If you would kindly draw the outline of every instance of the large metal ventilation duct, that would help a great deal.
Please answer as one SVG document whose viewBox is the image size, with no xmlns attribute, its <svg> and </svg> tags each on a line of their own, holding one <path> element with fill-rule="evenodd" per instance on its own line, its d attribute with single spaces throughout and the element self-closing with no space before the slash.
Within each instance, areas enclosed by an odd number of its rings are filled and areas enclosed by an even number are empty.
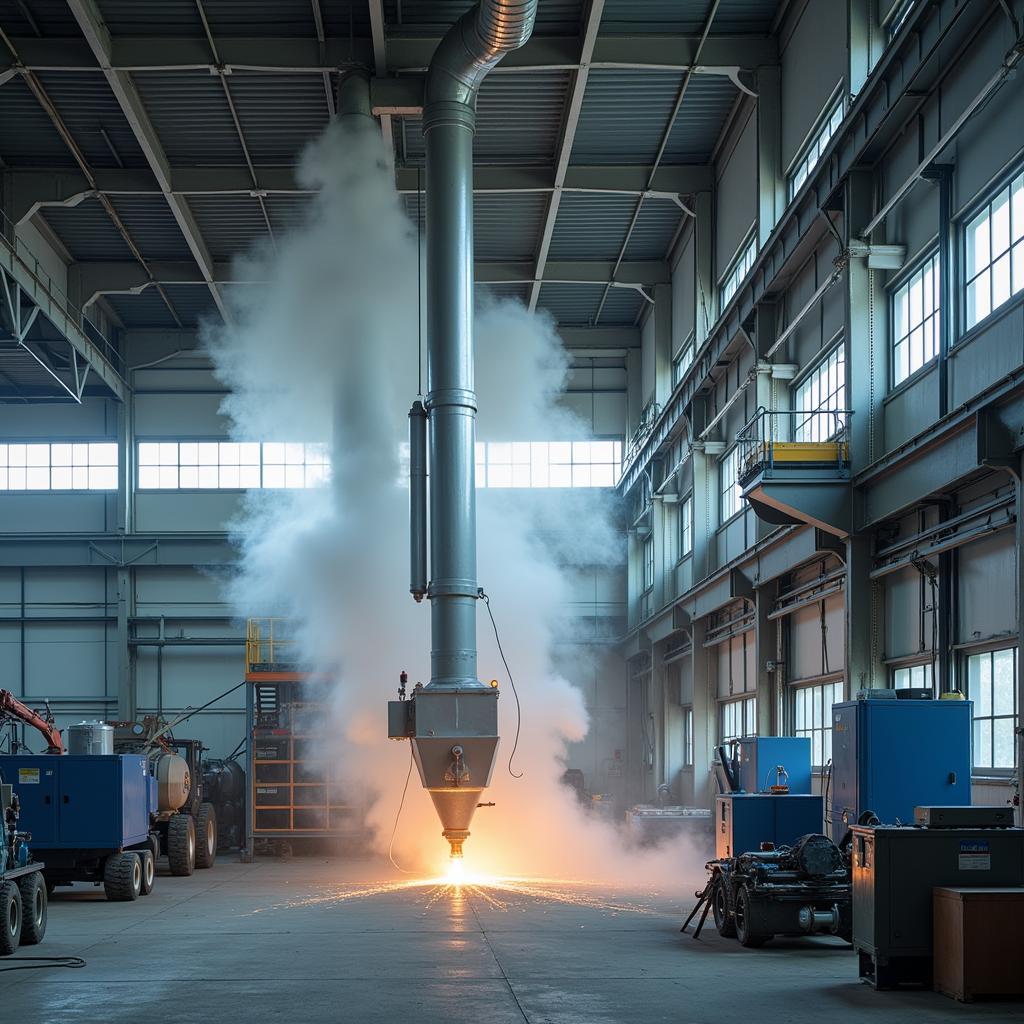
<svg viewBox="0 0 1024 1024">
<path fill-rule="evenodd" d="M 488 785 L 497 749 L 497 690 L 477 679 L 476 614 L 478 587 L 476 576 L 475 419 L 473 316 L 473 146 L 478 91 L 484 78 L 506 53 L 525 44 L 532 32 L 539 0 L 482 0 L 453 26 L 436 50 L 426 78 L 423 125 L 426 145 L 427 203 L 427 321 L 428 329 L 426 410 L 415 405 L 410 416 L 412 568 L 411 589 L 418 601 L 425 595 L 431 601 L 432 643 L 430 683 L 393 709 L 390 735 L 410 737 L 423 786 L 429 790 L 454 855 L 459 855 L 482 790 Z M 426 563 L 427 491 L 422 453 L 429 448 L 430 583 Z"/>
</svg>

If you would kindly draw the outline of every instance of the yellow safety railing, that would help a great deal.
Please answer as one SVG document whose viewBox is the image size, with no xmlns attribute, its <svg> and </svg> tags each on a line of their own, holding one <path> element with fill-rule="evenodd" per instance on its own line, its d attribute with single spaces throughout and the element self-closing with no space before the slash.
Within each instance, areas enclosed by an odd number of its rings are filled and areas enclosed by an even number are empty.
<svg viewBox="0 0 1024 1024">
<path fill-rule="evenodd" d="M 848 438 L 850 410 L 840 409 L 793 410 L 768 410 L 760 408 L 737 435 L 739 450 L 738 477 L 742 481 L 757 470 L 770 475 L 774 470 L 804 466 L 834 467 L 838 476 L 846 476 L 850 458 Z"/>
<path fill-rule="evenodd" d="M 247 671 L 270 671 L 275 668 L 282 669 L 295 665 L 299 658 L 299 646 L 294 634 L 294 624 L 291 620 L 280 617 L 249 618 L 247 626 L 246 659 Z"/>
</svg>

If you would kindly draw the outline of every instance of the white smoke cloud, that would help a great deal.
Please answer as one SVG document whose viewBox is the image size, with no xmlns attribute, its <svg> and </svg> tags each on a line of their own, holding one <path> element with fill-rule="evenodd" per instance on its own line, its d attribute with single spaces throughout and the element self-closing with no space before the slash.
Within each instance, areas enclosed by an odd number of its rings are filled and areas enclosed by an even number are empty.
<svg viewBox="0 0 1024 1024">
<path fill-rule="evenodd" d="M 293 619 L 308 664 L 329 679 L 334 720 L 329 748 L 350 793 L 364 794 L 377 845 L 386 850 L 409 761 L 409 744 L 386 740 L 385 700 L 393 695 L 400 669 L 408 670 L 412 682 L 429 679 L 429 609 L 408 597 L 407 492 L 400 481 L 399 452 L 417 379 L 417 242 L 391 181 L 378 128 L 366 120 L 335 121 L 304 155 L 299 180 L 320 190 L 303 225 L 271 247 L 259 249 L 238 263 L 236 277 L 267 284 L 236 290 L 233 326 L 206 328 L 205 337 L 219 377 L 232 391 L 223 406 L 239 439 L 333 440 L 333 475 L 329 487 L 302 491 L 254 493 L 235 527 L 243 556 L 229 595 L 239 615 L 276 614 Z M 582 814 L 571 791 L 560 784 L 568 744 L 586 736 L 588 722 L 581 691 L 552 668 L 552 650 L 565 629 L 569 579 L 558 563 L 592 563 L 612 557 L 620 541 L 605 514 L 612 499 L 597 492 L 569 495 L 480 491 L 479 496 L 479 577 L 490 596 L 524 709 L 517 763 L 525 778 L 513 780 L 506 769 L 516 723 L 513 699 L 483 607 L 478 617 L 481 678 L 499 678 L 502 746 L 489 795 L 499 806 L 478 811 L 466 856 L 479 866 L 500 865 L 501 871 L 614 878 L 637 871 L 641 861 L 623 849 L 612 829 Z M 552 320 L 510 301 L 489 300 L 478 310 L 476 330 L 481 439 L 551 439 L 585 435 L 582 426 L 558 406 L 569 364 Z M 434 811 L 414 771 L 394 852 L 413 869 L 436 864 L 448 853 Z M 676 878 L 677 864 L 644 857 L 645 871 Z"/>
</svg>

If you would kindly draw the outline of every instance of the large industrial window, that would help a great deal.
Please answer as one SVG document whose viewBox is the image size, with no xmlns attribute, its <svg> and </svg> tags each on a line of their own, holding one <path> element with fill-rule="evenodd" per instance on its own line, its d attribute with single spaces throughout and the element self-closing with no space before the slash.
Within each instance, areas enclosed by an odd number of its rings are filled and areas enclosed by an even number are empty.
<svg viewBox="0 0 1024 1024">
<path fill-rule="evenodd" d="M 683 711 L 683 767 L 692 767 L 694 762 L 694 737 L 693 732 L 694 722 L 693 711 L 692 707 L 686 707 Z"/>
<path fill-rule="evenodd" d="M 694 350 L 694 341 L 692 335 L 683 345 L 673 359 L 672 370 L 672 379 L 673 387 L 680 382 L 688 369 L 693 364 Z"/>
<path fill-rule="evenodd" d="M 105 490 L 116 490 L 118 483 L 118 444 L 110 442 L 61 443 L 57 442 L 17 443 L 0 443 L 0 491 Z"/>
<path fill-rule="evenodd" d="M 679 553 L 681 558 L 691 554 L 693 547 L 693 500 L 692 495 L 683 500 L 679 507 Z"/>
<path fill-rule="evenodd" d="M 818 125 L 796 162 L 788 177 L 788 195 L 790 199 L 797 193 L 821 158 L 827 147 L 829 142 L 842 122 L 844 111 L 843 97 L 841 95 L 823 115 Z"/>
<path fill-rule="evenodd" d="M 655 570 L 655 549 L 653 536 L 648 536 L 644 542 L 643 551 L 643 591 L 648 591 L 654 586 Z"/>
<path fill-rule="evenodd" d="M 327 445 L 310 443 L 191 441 L 187 442 L 140 442 L 138 446 L 138 489 L 179 490 L 253 489 L 266 488 L 301 489 L 323 484 L 331 474 Z"/>
<path fill-rule="evenodd" d="M 896 36 L 914 6 L 915 0 L 904 0 L 901 4 L 896 7 L 886 26 L 888 40 L 892 40 Z"/>
<path fill-rule="evenodd" d="M 720 742 L 726 743 L 732 740 L 755 734 L 757 713 L 756 706 L 756 697 L 745 697 L 720 704 Z"/>
<path fill-rule="evenodd" d="M 846 403 L 845 345 L 841 343 L 817 364 L 797 386 L 794 402 L 795 411 L 808 414 L 802 418 L 798 415 L 793 440 L 800 442 L 823 442 L 835 437 L 845 424 L 845 417 L 840 414 Z"/>
<path fill-rule="evenodd" d="M 970 329 L 1024 288 L 1024 172 L 993 196 L 967 224 L 965 235 L 965 276 L 966 294 L 965 327 Z"/>
<path fill-rule="evenodd" d="M 929 663 L 917 665 L 897 667 L 893 671 L 893 689 L 934 689 L 933 665 Z"/>
<path fill-rule="evenodd" d="M 973 754 L 975 767 L 1002 771 L 1013 770 L 1015 763 L 1015 741 L 1014 732 L 1017 710 L 1016 677 L 1017 667 L 1017 648 L 1010 648 L 969 656 L 967 660 L 967 695 L 973 704 Z"/>
<path fill-rule="evenodd" d="M 794 711 L 794 736 L 810 738 L 812 763 L 815 767 L 823 767 L 832 757 L 832 705 L 843 700 L 843 681 L 799 687 L 793 691 Z"/>
<path fill-rule="evenodd" d="M 613 487 L 618 481 L 621 470 L 622 442 L 617 440 L 596 440 L 592 441 L 532 442 L 478 442 L 476 446 L 476 482 L 478 487 L 493 488 L 570 488 Z"/>
<path fill-rule="evenodd" d="M 757 253 L 756 234 L 749 239 L 742 249 L 723 280 L 720 289 L 720 309 L 724 309 L 738 289 L 753 266 Z"/>
<path fill-rule="evenodd" d="M 937 356 L 939 347 L 940 316 L 939 258 L 936 252 L 913 272 L 893 296 L 893 384 L 897 386 Z"/>
<path fill-rule="evenodd" d="M 720 462 L 721 518 L 723 524 L 743 508 L 742 489 L 738 481 L 739 459 L 739 448 L 734 446 L 731 450 L 724 455 Z"/>
</svg>

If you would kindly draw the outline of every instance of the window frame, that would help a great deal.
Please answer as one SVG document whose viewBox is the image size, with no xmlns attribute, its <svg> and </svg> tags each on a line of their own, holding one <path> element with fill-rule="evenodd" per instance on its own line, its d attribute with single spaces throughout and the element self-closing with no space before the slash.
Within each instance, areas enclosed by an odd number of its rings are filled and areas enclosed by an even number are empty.
<svg viewBox="0 0 1024 1024">
<path fill-rule="evenodd" d="M 835 677 L 791 684 L 789 688 L 789 700 L 792 719 L 792 736 L 797 737 L 807 736 L 811 742 L 811 754 L 812 770 L 823 770 L 831 759 L 832 749 L 832 720 L 831 707 L 845 699 L 845 678 Z M 810 695 L 811 709 L 810 726 L 800 724 L 801 702 L 805 701 L 806 695 Z M 822 755 L 820 763 L 815 760 L 816 741 L 819 736 L 821 743 L 820 750 Z M 826 689 L 831 691 L 832 702 L 826 707 Z M 815 724 L 815 711 L 821 712 L 820 725 Z"/>
<path fill-rule="evenodd" d="M 751 271 L 758 255 L 758 239 L 755 225 L 742 242 L 727 269 L 720 279 L 718 288 L 719 296 L 719 315 L 723 312 L 736 294 Z"/>
<path fill-rule="evenodd" d="M 958 220 L 957 254 L 959 262 L 956 275 L 957 290 L 961 297 L 958 306 L 960 320 L 957 342 L 972 335 L 995 317 L 1004 314 L 1015 301 L 1024 301 L 1024 233 L 1015 242 L 1013 234 L 1014 223 L 1019 215 L 1024 223 L 1024 164 L 1018 162 L 1012 170 L 1002 175 L 997 184 L 975 200 Z M 992 206 L 1003 192 L 1008 192 L 1008 248 L 996 259 L 990 259 L 983 269 L 968 277 L 969 232 L 973 224 L 987 211 L 989 226 L 989 256 L 992 256 Z M 971 284 L 985 273 L 989 274 L 989 308 L 986 314 L 973 322 L 969 322 L 969 292 Z M 993 304 L 994 288 L 992 279 L 994 267 L 1004 255 L 1008 257 L 1009 295 L 997 305 Z M 1014 214 L 1014 185 L 1019 182 L 1021 186 L 1020 209 Z M 1013 286 L 1015 263 L 1020 260 L 1020 286 L 1015 290 Z"/>
<path fill-rule="evenodd" d="M 474 453 L 477 490 L 527 489 L 613 489 L 620 480 L 624 447 L 622 437 L 596 436 L 564 441 L 477 441 Z M 594 460 L 591 445 L 611 445 L 610 458 Z M 610 482 L 592 483 L 592 474 L 595 467 L 610 471 Z M 491 470 L 508 470 L 507 483 L 491 483 Z M 568 483 L 551 483 L 552 469 L 568 472 Z M 568 461 L 562 456 L 552 456 L 552 445 L 568 446 Z M 492 463 L 492 449 L 502 453 L 508 448 L 508 459 L 495 459 Z M 589 458 L 584 458 L 580 449 L 584 445 L 588 446 Z"/>
<path fill-rule="evenodd" d="M 816 423 L 816 416 L 823 415 L 830 420 L 828 414 L 844 410 L 847 403 L 847 387 L 846 342 L 845 337 L 840 337 L 837 343 L 830 343 L 819 355 L 791 384 L 792 408 L 798 412 L 807 411 L 806 419 L 793 425 L 793 440 L 798 443 L 818 443 L 832 441 L 846 428 L 846 416 L 835 419 L 837 426 L 836 432 L 820 437 L 801 437 L 800 432 L 809 424 Z M 839 356 L 837 370 L 838 390 L 829 393 L 828 399 L 840 395 L 842 400 L 833 408 L 819 402 L 812 410 L 812 402 L 803 403 L 800 399 L 801 390 L 811 382 L 835 356 Z"/>
<path fill-rule="evenodd" d="M 695 342 L 695 331 L 691 330 L 682 344 L 672 358 L 672 385 L 674 389 L 681 382 L 688 370 L 693 364 L 696 347 Z M 684 356 L 689 357 L 684 360 Z"/>
<path fill-rule="evenodd" d="M 692 769 L 694 765 L 694 713 L 692 705 L 683 707 L 683 721 L 682 738 L 683 744 L 682 765 L 683 769 Z"/>
<path fill-rule="evenodd" d="M 819 165 L 827 148 L 841 127 L 846 115 L 846 104 L 847 100 L 844 83 L 840 82 L 831 94 L 786 173 L 787 202 L 791 202 L 812 176 L 815 168 Z M 808 162 L 808 158 L 814 148 L 818 150 L 816 157 L 812 162 Z M 838 114 L 838 121 L 831 127 Z M 800 176 L 800 182 L 795 181 Z"/>
<path fill-rule="evenodd" d="M 653 531 L 644 538 L 641 555 L 642 563 L 642 581 L 641 594 L 645 595 L 653 591 L 655 580 L 656 557 Z"/>
<path fill-rule="evenodd" d="M 738 444 L 734 444 L 719 458 L 719 505 L 720 529 L 726 525 L 744 511 L 744 505 L 739 478 L 740 452 Z M 734 496 L 736 507 L 726 516 L 726 497 L 730 496 L 730 508 Z M 726 472 L 731 461 L 733 470 L 731 474 Z M 730 480 L 728 487 L 724 484 L 726 480 Z"/>
<path fill-rule="evenodd" d="M 1015 731 L 1019 715 L 1018 692 L 1019 652 L 1015 645 L 1000 646 L 988 646 L 981 650 L 965 650 L 962 662 L 963 688 L 967 699 L 972 702 L 972 777 L 1013 778 L 1017 768 L 1018 743 Z M 979 764 L 977 760 L 978 752 L 978 722 L 990 722 L 989 745 L 990 760 L 994 760 L 995 744 L 994 722 L 1009 720 L 1011 724 L 1012 765 Z M 995 656 L 1009 651 L 1013 653 L 1011 685 L 1011 714 L 995 714 Z M 971 662 L 978 658 L 989 658 L 989 680 L 991 688 L 989 707 L 990 713 L 982 716 L 977 713 L 980 706 L 979 695 L 971 691 Z"/>
<path fill-rule="evenodd" d="M 681 561 L 693 554 L 693 492 L 691 491 L 679 502 L 679 515 L 678 534 L 679 556 L 678 561 Z"/>
<path fill-rule="evenodd" d="M 896 665 L 890 667 L 890 688 L 897 689 L 928 688 L 935 693 L 936 671 L 935 661 L 930 660 L 912 662 Z M 920 669 L 927 682 L 927 685 L 916 685 L 915 680 L 915 673 Z M 900 685 L 897 678 L 899 674 L 904 672 L 908 675 L 906 685 Z"/>
<path fill-rule="evenodd" d="M 917 260 L 913 266 L 897 278 L 891 287 L 889 302 L 890 325 L 889 334 L 889 392 L 903 387 L 928 371 L 941 355 L 941 336 L 943 311 L 941 307 L 941 254 L 938 247 L 934 247 Z M 897 306 L 900 293 L 910 288 L 914 279 L 920 275 L 923 279 L 931 263 L 933 291 L 933 311 L 914 326 L 900 339 L 896 338 Z M 922 328 L 924 337 L 928 332 L 926 328 L 929 322 L 935 351 L 915 369 L 908 372 L 906 376 L 897 380 L 897 349 L 900 344 L 910 345 L 910 339 L 916 329 Z"/>
<path fill-rule="evenodd" d="M 0 488 L 0 495 L 7 496 L 25 494 L 89 494 L 108 495 L 118 490 L 121 478 L 121 446 L 115 438 L 96 438 L 27 437 L 23 438 L 6 438 L 0 441 L 0 479 L 7 481 Z M 113 449 L 114 462 L 92 462 L 93 448 Z M 53 470 L 68 470 L 70 481 L 68 486 L 53 486 Z M 112 469 L 111 483 L 101 486 L 92 486 L 88 483 L 94 469 L 100 475 L 109 475 Z M 25 487 L 10 487 L 10 471 L 23 469 L 25 473 Z M 29 486 L 30 470 L 37 474 L 45 471 L 47 486 Z M 25 463 L 10 462 L 12 447 L 25 448 Z M 68 448 L 68 463 L 59 462 L 55 465 L 55 448 Z M 30 458 L 37 457 L 40 453 L 27 450 L 47 448 L 45 462 L 31 462 Z M 85 473 L 86 482 L 84 486 L 74 486 L 75 470 Z M 75 461 L 75 448 L 86 448 L 84 463 Z"/>
<path fill-rule="evenodd" d="M 739 695 L 718 701 L 718 726 L 719 744 L 726 744 L 748 736 L 757 735 L 757 696 L 748 693 L 744 693 Z M 731 708 L 739 708 L 738 721 L 741 730 L 738 735 L 726 734 L 726 717 L 731 713 Z"/>
</svg>

